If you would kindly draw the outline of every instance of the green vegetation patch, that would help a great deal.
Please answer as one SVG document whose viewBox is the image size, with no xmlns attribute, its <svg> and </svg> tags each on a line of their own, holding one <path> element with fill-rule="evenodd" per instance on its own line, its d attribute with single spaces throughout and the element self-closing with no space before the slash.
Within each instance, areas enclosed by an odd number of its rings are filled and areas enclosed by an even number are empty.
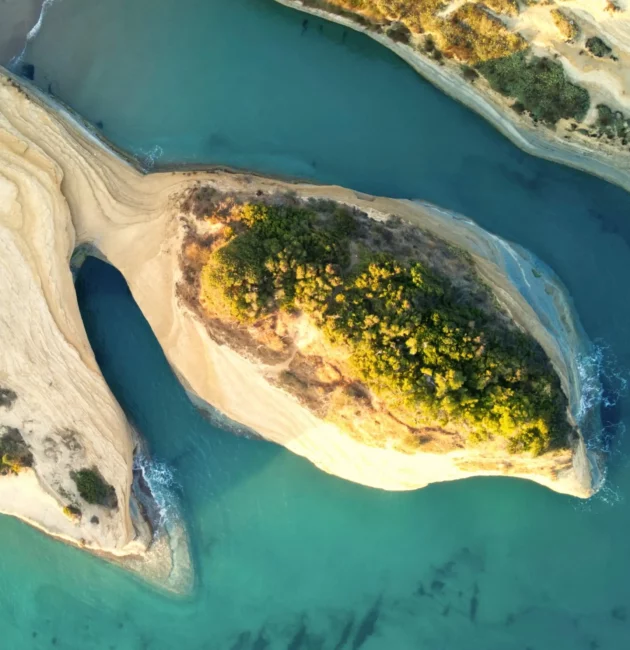
<svg viewBox="0 0 630 650">
<path fill-rule="evenodd" d="M 557 376 L 542 349 L 534 339 L 518 330 L 495 305 L 493 314 L 462 299 L 448 278 L 415 261 L 399 257 L 390 251 L 377 253 L 360 245 L 354 213 L 339 207 L 324 214 L 299 206 L 254 204 L 247 204 L 227 220 L 228 239 L 212 253 L 201 274 L 201 301 L 213 310 L 224 309 L 240 322 L 251 323 L 282 311 L 307 313 L 331 342 L 349 352 L 354 374 L 392 407 L 408 409 L 425 422 L 457 424 L 475 440 L 484 440 L 496 435 L 508 438 L 510 450 L 541 453 L 553 446 L 566 446 L 570 430 L 566 417 L 566 402 Z M 490 294 L 483 286 L 483 296 Z"/>
<path fill-rule="evenodd" d="M 493 89 L 506 96 L 513 97 L 536 119 L 548 125 L 553 125 L 561 118 L 574 119 L 581 122 L 587 113 L 590 103 L 590 98 L 587 90 L 570 82 L 561 64 L 547 58 L 527 57 L 523 52 L 511 56 L 478 64 L 477 68 L 488 80 Z"/>
<path fill-rule="evenodd" d="M 488 0 L 484 3 L 467 2 L 446 16 L 441 15 L 446 6 L 442 0 L 350 0 L 305 0 L 306 4 L 352 18 L 376 31 L 382 31 L 384 26 L 394 26 L 394 34 L 388 34 L 397 40 L 409 41 L 412 35 L 431 34 L 437 47 L 432 52 L 433 59 L 441 60 L 442 55 L 455 58 L 464 63 L 472 63 L 506 56 L 526 48 L 527 44 L 521 36 L 510 31 L 503 22 L 489 11 L 512 15 L 518 13 L 517 0 Z M 401 33 L 400 26 L 404 26 L 405 31 Z"/>
<path fill-rule="evenodd" d="M 586 42 L 586 47 L 590 53 L 597 57 L 602 58 L 610 56 L 612 52 L 612 48 L 605 43 L 602 39 L 596 36 L 588 38 Z"/>
<path fill-rule="evenodd" d="M 35 460 L 19 430 L 11 427 L 4 427 L 2 436 L 0 438 L 0 475 L 17 474 L 23 469 L 32 466 Z"/>
<path fill-rule="evenodd" d="M 84 468 L 76 472 L 71 473 L 71 477 L 74 481 L 77 487 L 79 494 L 83 500 L 90 504 L 94 504 L 112 508 L 117 507 L 117 499 L 115 489 L 109 484 L 104 479 L 100 473 L 96 468 Z"/>
<path fill-rule="evenodd" d="M 498 13 L 506 14 L 512 16 L 516 16 L 519 12 L 519 8 L 518 4 L 516 0 L 484 0 L 483 4 L 492 10 Z"/>
<path fill-rule="evenodd" d="M 630 122 L 621 111 L 613 111 L 609 106 L 602 104 L 597 105 L 598 116 L 595 125 L 598 131 L 610 139 L 619 138 L 623 140 L 627 139 L 630 132 Z"/>
<path fill-rule="evenodd" d="M 82 517 L 82 511 L 77 506 L 73 504 L 69 504 L 64 507 L 63 510 L 64 515 L 69 519 L 76 522 L 80 521 Z"/>
<path fill-rule="evenodd" d="M 17 398 L 17 394 L 13 390 L 6 388 L 0 387 L 0 407 L 11 408 L 13 404 Z"/>
</svg>

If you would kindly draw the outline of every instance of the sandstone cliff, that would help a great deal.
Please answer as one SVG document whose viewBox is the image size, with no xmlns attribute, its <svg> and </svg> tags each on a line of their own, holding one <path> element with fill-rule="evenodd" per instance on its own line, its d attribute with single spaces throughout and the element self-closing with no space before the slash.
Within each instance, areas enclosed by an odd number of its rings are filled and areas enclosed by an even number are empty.
<svg viewBox="0 0 630 650">
<path fill-rule="evenodd" d="M 209 404 L 233 420 L 303 456 L 325 471 L 371 486 L 395 490 L 421 487 L 433 482 L 483 475 L 508 475 L 531 479 L 558 491 L 586 498 L 600 485 L 598 459 L 588 456 L 581 433 L 565 446 L 533 458 L 530 454 L 511 454 L 501 445 L 401 450 L 390 444 L 367 444 L 331 418 L 323 418 L 288 386 L 274 380 L 281 368 L 242 347 L 233 330 L 209 327 L 208 319 L 187 300 L 186 292 L 194 291 L 194 275 L 183 261 L 191 235 L 203 236 L 209 222 L 194 213 L 184 199 L 199 189 L 233 197 L 289 197 L 293 201 L 333 201 L 378 222 L 389 222 L 391 217 L 469 255 L 480 279 L 489 286 L 505 313 L 523 330 L 534 336 L 552 363 L 568 402 L 568 421 L 588 433 L 587 423 L 578 420 L 582 387 L 577 360 L 590 350 L 561 284 L 549 269 L 526 253 L 489 234 L 470 221 L 426 204 L 375 198 L 339 188 L 299 184 L 221 171 L 142 174 L 74 118 L 33 89 L 25 90 L 5 74 L 0 82 L 2 173 L 7 198 L 15 196 L 19 187 L 21 199 L 3 202 L 14 207 L 2 214 L 6 242 L 16 240 L 13 267 L 30 273 L 30 283 L 20 278 L 20 300 L 4 291 L 2 315 L 9 314 L 4 330 L 17 360 L 2 367 L 7 387 L 27 396 L 28 384 L 17 365 L 35 356 L 30 374 L 34 384 L 57 382 L 63 400 L 82 411 L 83 422 L 97 417 L 90 408 L 96 395 L 103 394 L 103 415 L 111 421 L 94 429 L 63 423 L 79 432 L 82 446 L 104 462 L 101 472 L 126 501 L 130 451 L 122 418 L 97 374 L 78 319 L 67 263 L 72 245 L 91 244 L 123 273 L 135 298 L 191 397 L 204 409 Z M 67 377 L 66 365 L 55 366 L 60 355 L 47 352 L 49 335 L 42 335 L 38 362 L 30 339 L 22 337 L 22 326 L 45 318 L 54 321 L 60 338 L 73 343 L 67 358 L 75 357 L 73 380 L 90 375 L 89 399 L 84 385 L 66 386 L 56 373 Z M 17 306 L 39 301 L 26 319 Z M 32 445 L 39 468 L 38 436 L 26 439 Z M 40 388 L 36 395 L 42 409 L 51 409 Z M 46 482 L 52 486 L 60 476 L 51 468 Z M 47 427 L 62 425 L 59 417 L 47 419 Z M 28 202 L 38 200 L 37 207 L 24 216 Z M 42 181 L 46 183 L 45 201 L 38 195 Z M 16 169 L 21 181 L 9 182 Z M 119 518 L 120 531 L 128 519 Z M 23 426 L 27 411 L 20 411 Z"/>
</svg>

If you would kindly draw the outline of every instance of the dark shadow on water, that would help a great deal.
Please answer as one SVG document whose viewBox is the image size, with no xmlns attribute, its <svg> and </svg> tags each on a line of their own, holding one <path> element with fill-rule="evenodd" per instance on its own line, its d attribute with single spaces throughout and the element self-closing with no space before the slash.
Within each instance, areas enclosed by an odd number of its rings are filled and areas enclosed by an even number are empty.
<svg viewBox="0 0 630 650">
<path fill-rule="evenodd" d="M 77 275 L 76 288 L 79 305 L 86 330 L 100 368 L 110 388 L 129 419 L 147 441 L 152 455 L 174 470 L 176 482 L 181 489 L 184 513 L 191 531 L 191 539 L 198 542 L 196 552 L 209 553 L 214 542 L 194 534 L 196 525 L 188 502 L 201 494 L 212 499 L 218 499 L 245 479 L 250 479 L 283 451 L 280 447 L 261 441 L 242 438 L 211 425 L 192 404 L 172 370 L 150 326 L 135 302 L 123 277 L 114 267 L 89 256 Z"/>
</svg>

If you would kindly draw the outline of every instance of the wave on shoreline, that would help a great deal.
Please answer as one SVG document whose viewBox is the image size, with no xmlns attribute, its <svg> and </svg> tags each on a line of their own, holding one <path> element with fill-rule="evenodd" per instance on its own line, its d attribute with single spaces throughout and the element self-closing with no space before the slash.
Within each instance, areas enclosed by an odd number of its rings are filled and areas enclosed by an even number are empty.
<svg viewBox="0 0 630 650">
<path fill-rule="evenodd" d="M 44 0 L 42 4 L 38 19 L 34 26 L 28 32 L 21 52 L 10 61 L 8 66 L 11 71 L 17 73 L 19 72 L 19 67 L 23 60 L 27 48 L 30 42 L 37 36 L 40 31 L 46 14 L 49 9 L 56 0 Z"/>
</svg>

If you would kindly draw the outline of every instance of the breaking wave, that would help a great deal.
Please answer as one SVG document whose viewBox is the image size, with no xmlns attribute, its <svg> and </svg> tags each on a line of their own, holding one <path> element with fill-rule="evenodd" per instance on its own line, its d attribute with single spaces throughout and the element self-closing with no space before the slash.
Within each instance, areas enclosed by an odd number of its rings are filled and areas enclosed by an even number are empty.
<svg viewBox="0 0 630 650">
<path fill-rule="evenodd" d="M 177 516 L 177 500 L 175 491 L 178 486 L 172 469 L 164 462 L 151 460 L 141 453 L 137 453 L 134 458 L 133 469 L 139 472 L 151 493 L 152 498 L 156 505 L 157 523 L 158 527 L 168 526 Z"/>
<path fill-rule="evenodd" d="M 621 369 L 610 347 L 598 340 L 594 345 L 591 353 L 580 357 L 578 361 L 578 371 L 581 383 L 581 393 L 577 416 L 578 424 L 584 424 L 595 409 L 599 409 L 602 425 L 599 431 L 593 431 L 586 441 L 588 449 L 609 454 L 615 451 L 617 447 L 616 443 L 624 432 L 624 426 L 620 419 L 619 405 L 621 399 L 628 391 L 628 378 L 625 372 Z"/>
<path fill-rule="evenodd" d="M 56 0 L 44 0 L 40 12 L 37 22 L 35 24 L 27 34 L 24 46 L 21 52 L 10 61 L 9 65 L 9 69 L 15 72 L 19 72 L 19 67 L 23 60 L 28 45 L 38 34 L 41 29 L 46 13 Z"/>
<path fill-rule="evenodd" d="M 614 354 L 608 345 L 600 341 L 596 341 L 590 354 L 581 356 L 578 361 L 578 371 L 581 383 L 581 396 L 577 416 L 578 424 L 584 424 L 585 442 L 588 451 L 609 456 L 618 453 L 621 447 L 620 442 L 624 435 L 626 428 L 621 418 L 621 400 L 628 391 L 628 376 L 624 369 L 620 367 Z M 603 465 L 600 488 L 595 495 L 577 507 L 589 510 L 594 502 L 607 505 L 615 505 L 623 500 L 621 491 L 607 478 L 607 467 Z M 595 421 L 602 424 L 588 435 L 589 421 L 592 415 L 598 415 Z"/>
<path fill-rule="evenodd" d="M 133 153 L 145 171 L 151 171 L 155 166 L 158 160 L 163 156 L 164 152 L 163 148 L 159 145 L 155 145 L 149 149 L 138 149 Z"/>
</svg>

